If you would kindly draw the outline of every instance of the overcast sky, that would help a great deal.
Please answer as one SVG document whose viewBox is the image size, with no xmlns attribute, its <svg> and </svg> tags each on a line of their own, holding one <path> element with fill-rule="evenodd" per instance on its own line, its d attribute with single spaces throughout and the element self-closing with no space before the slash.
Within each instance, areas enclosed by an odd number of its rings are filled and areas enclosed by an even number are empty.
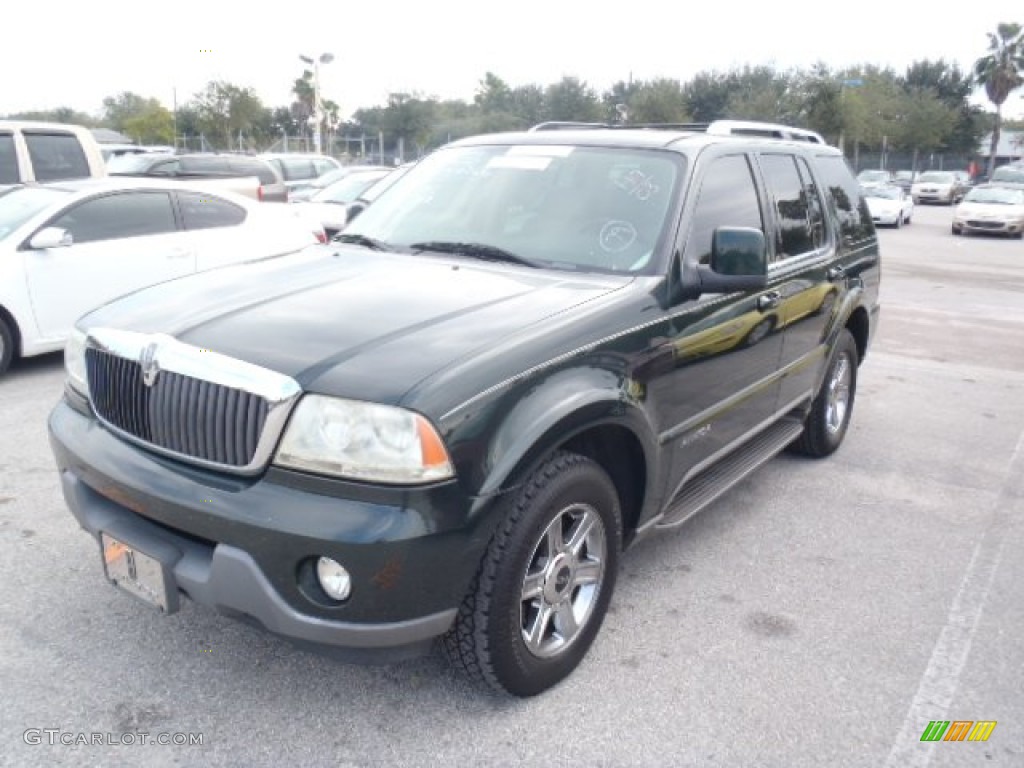
<svg viewBox="0 0 1024 768">
<path fill-rule="evenodd" d="M 868 62 L 903 70 L 912 60 L 945 58 L 967 71 L 988 46 L 986 34 L 1003 21 L 1024 23 L 1022 0 L 982 0 L 972 3 L 923 3 L 918 0 L 778 3 L 744 0 L 678 3 L 668 0 L 629 0 L 612 4 L 598 0 L 516 0 L 506 3 L 453 0 L 398 0 L 358 3 L 318 0 L 249 4 L 190 0 L 143 4 L 121 0 L 29 0 L 8 13 L 0 51 L 0 114 L 63 106 L 98 114 L 104 97 L 128 90 L 161 100 L 170 109 L 175 93 L 181 105 L 213 78 L 253 88 L 268 107 L 289 104 L 291 83 L 303 71 L 298 56 L 332 52 L 336 60 L 321 69 L 322 95 L 339 103 L 345 116 L 356 109 L 384 103 L 388 92 L 403 91 L 430 97 L 471 99 L 485 71 L 493 71 L 511 85 L 549 84 L 568 74 L 583 80 L 600 92 L 618 80 L 666 77 L 687 80 L 699 71 L 765 64 L 784 70 L 823 61 L 833 69 Z M 1024 90 L 1016 91 L 1003 109 L 1007 115 L 1024 115 Z"/>
</svg>

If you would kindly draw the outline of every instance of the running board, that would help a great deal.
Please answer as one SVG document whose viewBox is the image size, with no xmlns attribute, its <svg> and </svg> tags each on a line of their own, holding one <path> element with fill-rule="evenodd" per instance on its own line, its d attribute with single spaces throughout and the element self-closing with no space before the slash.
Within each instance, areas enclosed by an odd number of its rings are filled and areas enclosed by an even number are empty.
<svg viewBox="0 0 1024 768">
<path fill-rule="evenodd" d="M 657 523 L 656 528 L 675 527 L 685 522 L 710 504 L 743 479 L 776 456 L 800 434 L 803 428 L 802 422 L 790 416 L 778 421 L 739 447 L 730 454 L 694 476 L 688 481 L 661 520 Z"/>
</svg>

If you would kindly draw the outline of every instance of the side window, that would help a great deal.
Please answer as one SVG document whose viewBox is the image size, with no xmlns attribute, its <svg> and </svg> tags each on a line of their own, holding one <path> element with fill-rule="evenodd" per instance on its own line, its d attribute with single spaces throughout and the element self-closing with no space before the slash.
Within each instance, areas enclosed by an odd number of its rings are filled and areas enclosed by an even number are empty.
<svg viewBox="0 0 1024 768">
<path fill-rule="evenodd" d="M 760 159 L 768 190 L 772 197 L 777 216 L 776 247 L 774 260 L 786 259 L 810 252 L 816 247 L 811 229 L 806 191 L 797 169 L 796 159 L 793 155 L 765 154 Z"/>
<path fill-rule="evenodd" d="M 722 226 L 755 228 L 763 232 L 764 228 L 756 185 L 746 155 L 732 155 L 715 159 L 707 168 L 700 186 L 699 196 L 694 211 L 692 227 L 686 245 L 686 259 L 709 264 L 714 230 Z"/>
<path fill-rule="evenodd" d="M 20 176 L 14 142 L 14 136 L 8 133 L 0 134 L 0 184 L 14 184 L 20 182 Z"/>
<path fill-rule="evenodd" d="M 205 175 L 224 174 L 230 173 L 230 169 L 227 161 L 219 157 L 188 157 L 180 159 L 180 164 L 181 172 L 185 174 Z"/>
<path fill-rule="evenodd" d="M 247 213 L 244 209 L 219 197 L 189 192 L 178 192 L 177 196 L 185 230 L 195 230 L 222 227 L 237 226 L 245 220 Z"/>
<path fill-rule="evenodd" d="M 169 194 L 161 191 L 142 191 L 117 194 L 91 199 L 75 206 L 53 221 L 50 225 L 66 229 L 71 235 L 75 244 L 172 232 L 177 230 Z"/>
<path fill-rule="evenodd" d="M 174 159 L 154 164 L 147 173 L 152 175 L 167 176 L 172 176 L 178 173 L 180 164 L 177 160 L 172 160 Z"/>
<path fill-rule="evenodd" d="M 840 235 L 845 245 L 854 244 L 873 233 L 873 222 L 857 183 L 844 158 L 837 155 L 829 155 L 816 157 L 817 169 L 837 212 L 840 228 Z"/>
<path fill-rule="evenodd" d="M 797 162 L 803 186 L 807 207 L 812 249 L 818 249 L 825 245 L 828 239 L 825 227 L 823 203 L 807 162 L 804 158 L 798 158 Z"/>
<path fill-rule="evenodd" d="M 84 152 L 78 139 L 75 135 L 67 133 L 32 133 L 26 132 L 24 136 L 28 149 L 36 180 L 41 182 L 90 177 L 90 170 Z"/>
</svg>

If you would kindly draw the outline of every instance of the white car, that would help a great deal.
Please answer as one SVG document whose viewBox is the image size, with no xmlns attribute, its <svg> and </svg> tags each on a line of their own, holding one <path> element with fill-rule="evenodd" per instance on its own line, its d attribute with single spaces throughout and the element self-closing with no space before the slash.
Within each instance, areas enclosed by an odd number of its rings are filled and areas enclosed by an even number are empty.
<svg viewBox="0 0 1024 768">
<path fill-rule="evenodd" d="M 271 206 L 231 194 L 213 194 L 174 180 L 107 178 L 14 187 L 0 196 L 0 374 L 14 358 L 61 350 L 76 320 L 83 314 L 119 296 L 147 286 L 221 266 L 293 252 L 326 239 L 322 227 L 289 206 Z"/>
<path fill-rule="evenodd" d="M 905 224 L 911 223 L 914 207 L 913 199 L 901 188 L 894 186 L 864 187 L 863 194 L 875 225 L 893 226 L 898 228 Z"/>
<path fill-rule="evenodd" d="M 952 205 L 963 198 L 967 186 L 953 171 L 928 171 L 921 174 L 911 187 L 912 198 L 915 203 L 930 202 Z"/>
<path fill-rule="evenodd" d="M 385 177 L 394 172 L 394 169 L 367 170 L 351 171 L 339 180 L 316 192 L 308 201 L 295 203 L 295 207 L 300 209 L 310 217 L 320 222 L 328 237 L 332 237 L 346 226 L 348 219 L 348 207 L 372 186 Z"/>
<path fill-rule="evenodd" d="M 1024 237 L 1024 188 L 1013 188 L 990 185 L 980 185 L 969 190 L 960 205 L 956 208 L 951 228 L 954 235 L 973 233 L 999 234 L 1020 238 Z"/>
</svg>

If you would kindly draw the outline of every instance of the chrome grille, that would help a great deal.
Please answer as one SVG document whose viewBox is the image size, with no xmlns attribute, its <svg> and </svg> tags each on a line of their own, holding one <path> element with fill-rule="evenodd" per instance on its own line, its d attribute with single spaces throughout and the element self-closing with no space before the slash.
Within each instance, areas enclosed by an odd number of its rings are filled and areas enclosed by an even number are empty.
<svg viewBox="0 0 1024 768">
<path fill-rule="evenodd" d="M 98 415 L 119 429 L 146 442 L 182 455 L 229 466 L 244 467 L 252 462 L 267 418 L 268 404 L 263 398 L 246 392 L 171 372 L 161 372 L 151 388 L 144 385 L 140 364 L 97 349 L 87 349 L 86 359 L 90 393 Z"/>
<path fill-rule="evenodd" d="M 200 465 L 243 474 L 256 474 L 267 465 L 292 408 L 302 391 L 296 382 L 287 376 L 206 350 L 184 344 L 169 336 L 141 334 L 111 329 L 92 329 L 87 336 L 85 360 L 90 400 L 99 419 L 124 437 L 156 451 Z"/>
</svg>

